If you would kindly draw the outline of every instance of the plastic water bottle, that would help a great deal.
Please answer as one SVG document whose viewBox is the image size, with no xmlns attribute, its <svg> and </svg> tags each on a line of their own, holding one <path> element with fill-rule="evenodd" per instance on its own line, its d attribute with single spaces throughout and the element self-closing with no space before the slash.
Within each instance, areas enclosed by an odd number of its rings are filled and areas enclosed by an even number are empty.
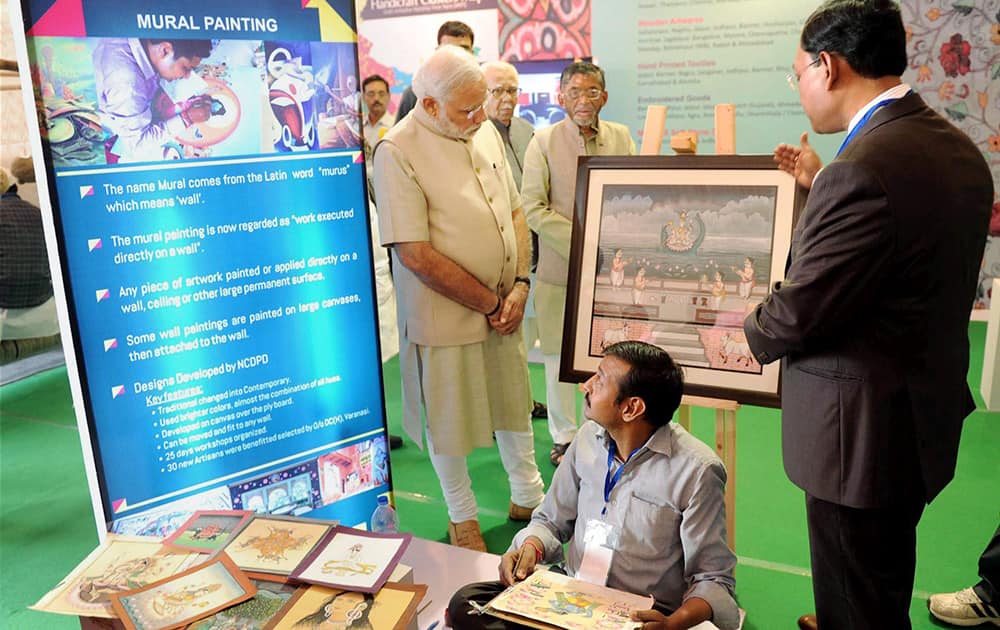
<svg viewBox="0 0 1000 630">
<path fill-rule="evenodd" d="M 387 496 L 383 495 L 378 497 L 378 503 L 371 517 L 371 531 L 377 533 L 398 533 L 398 516 L 394 508 L 389 504 Z"/>
</svg>

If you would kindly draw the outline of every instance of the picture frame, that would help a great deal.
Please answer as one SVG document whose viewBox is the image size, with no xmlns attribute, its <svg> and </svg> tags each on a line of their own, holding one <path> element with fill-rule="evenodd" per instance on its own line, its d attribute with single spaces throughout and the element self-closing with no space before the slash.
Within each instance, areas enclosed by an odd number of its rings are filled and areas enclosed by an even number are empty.
<svg viewBox="0 0 1000 630">
<path fill-rule="evenodd" d="M 742 327 L 743 319 L 764 299 L 774 283 L 783 279 L 794 223 L 806 197 L 790 175 L 779 170 L 770 156 L 678 156 L 586 156 L 579 159 L 569 268 L 560 379 L 569 382 L 582 382 L 595 372 L 606 346 L 625 339 L 646 341 L 667 350 L 685 371 L 685 394 L 774 407 L 780 406 L 780 364 L 760 365 L 750 352 Z"/>
<path fill-rule="evenodd" d="M 210 554 L 218 551 L 225 547 L 255 513 L 251 511 L 239 510 L 198 510 L 171 535 L 162 542 L 173 548 Z"/>
<path fill-rule="evenodd" d="M 287 576 L 307 557 L 338 522 L 314 519 L 256 514 L 239 532 L 224 549 L 238 567 L 244 571 L 258 573 L 269 573 Z"/>
<path fill-rule="evenodd" d="M 152 628 L 163 630 L 186 627 L 193 622 L 250 599 L 257 593 L 256 587 L 224 552 L 206 562 L 170 577 L 112 597 L 112 605 L 116 614 L 128 630 L 141 630 Z"/>
<path fill-rule="evenodd" d="M 332 529 L 316 548 L 289 576 L 294 580 L 360 592 L 375 593 L 386 583 L 412 539 L 412 534 L 388 534 L 376 533 L 339 526 Z"/>
<path fill-rule="evenodd" d="M 310 628 L 341 627 L 345 630 L 405 630 L 417 613 L 418 607 L 429 589 L 426 584 L 403 584 L 387 581 L 377 593 L 365 593 L 314 585 L 297 590 L 279 616 L 265 626 L 265 630 L 306 630 Z"/>
</svg>

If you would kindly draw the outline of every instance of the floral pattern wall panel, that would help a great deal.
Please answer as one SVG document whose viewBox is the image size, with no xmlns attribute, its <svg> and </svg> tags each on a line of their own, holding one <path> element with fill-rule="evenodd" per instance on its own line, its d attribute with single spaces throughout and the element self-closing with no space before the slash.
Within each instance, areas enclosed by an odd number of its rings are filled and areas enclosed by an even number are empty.
<svg viewBox="0 0 1000 630">
<path fill-rule="evenodd" d="M 981 149 L 993 172 L 995 189 L 1000 190 L 1000 0 L 902 0 L 901 5 L 906 30 L 909 67 L 903 77 L 925 101 L 966 133 Z M 993 278 L 1000 277 L 1000 200 L 995 198 L 988 242 L 980 275 L 974 318 L 983 320 L 991 299 L 990 290 Z"/>
</svg>

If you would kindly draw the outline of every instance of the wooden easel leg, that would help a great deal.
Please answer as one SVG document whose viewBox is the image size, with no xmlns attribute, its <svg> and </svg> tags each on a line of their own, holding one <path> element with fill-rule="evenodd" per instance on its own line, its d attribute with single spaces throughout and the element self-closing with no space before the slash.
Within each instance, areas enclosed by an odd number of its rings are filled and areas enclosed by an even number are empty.
<svg viewBox="0 0 1000 630">
<path fill-rule="evenodd" d="M 731 549 L 735 550 L 736 469 L 736 410 L 716 409 L 716 452 L 723 461 L 727 471 L 727 481 L 725 491 L 726 519 L 727 540 Z"/>
<path fill-rule="evenodd" d="M 678 409 L 677 414 L 677 421 L 679 425 L 683 427 L 686 431 L 690 432 L 691 428 L 691 405 L 681 404 Z"/>
</svg>

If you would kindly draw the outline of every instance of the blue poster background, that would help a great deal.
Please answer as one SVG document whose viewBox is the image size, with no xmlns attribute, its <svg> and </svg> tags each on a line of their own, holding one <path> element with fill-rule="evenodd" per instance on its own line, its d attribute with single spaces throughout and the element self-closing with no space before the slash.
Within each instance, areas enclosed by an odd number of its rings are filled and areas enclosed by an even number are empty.
<svg viewBox="0 0 1000 630">
<path fill-rule="evenodd" d="M 110 3 L 83 3 L 87 38 L 42 36 L 27 39 L 44 123 L 53 212 L 90 438 L 106 521 L 114 531 L 158 534 L 195 509 L 235 508 L 335 518 L 347 524 L 365 523 L 389 480 L 368 209 L 356 109 L 346 78 L 357 75 L 356 47 L 348 42 L 320 42 L 319 12 L 296 3 L 253 3 L 254 14 L 279 16 L 280 32 L 228 34 L 187 78 L 160 77 L 135 95 L 148 129 L 184 130 L 150 152 L 145 129 L 143 152 L 133 151 L 123 135 L 132 132 L 107 95 L 122 66 L 99 68 L 102 41 L 143 68 L 144 40 L 102 40 L 103 31 L 114 26 L 118 36 L 140 36 L 127 14 L 159 10 L 149 1 L 110 11 Z M 212 117 L 203 124 L 178 116 L 202 89 L 214 99 Z M 192 24 L 202 19 L 194 2 L 170 8 L 190 15 Z M 337 2 L 347 24 L 354 24 L 352 3 Z M 214 17 L 234 12 L 235 2 L 212 8 Z M 92 57 L 103 83 L 86 75 Z M 164 160 L 150 163 L 148 156 L 162 153 Z M 138 98 L 155 90 L 147 105 Z M 281 37 L 286 46 L 265 43 Z"/>
</svg>

